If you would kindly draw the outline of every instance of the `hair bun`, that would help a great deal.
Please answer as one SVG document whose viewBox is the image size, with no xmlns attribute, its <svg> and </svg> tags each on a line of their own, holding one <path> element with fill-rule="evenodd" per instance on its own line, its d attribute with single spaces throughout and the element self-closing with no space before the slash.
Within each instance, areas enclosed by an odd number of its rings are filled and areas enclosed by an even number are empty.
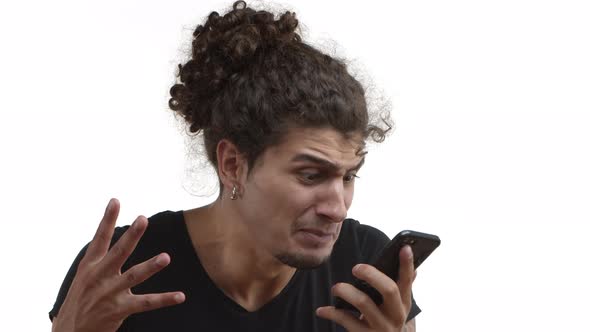
<svg viewBox="0 0 590 332">
<path fill-rule="evenodd" d="M 285 12 L 277 21 L 272 13 L 265 11 L 256 11 L 248 7 L 244 1 L 238 1 L 233 4 L 233 9 L 221 17 L 218 12 L 211 12 L 203 25 L 198 25 L 193 34 L 192 49 L 192 58 L 184 65 L 179 65 L 179 78 L 181 83 L 174 85 L 170 91 L 171 97 L 169 104 L 171 109 L 182 114 L 190 124 L 192 133 L 208 127 L 211 116 L 203 108 L 208 102 L 225 84 L 232 75 L 242 70 L 251 62 L 252 58 L 266 49 L 280 47 L 283 43 L 300 42 L 301 38 L 295 31 L 298 25 L 295 13 Z"/>
</svg>

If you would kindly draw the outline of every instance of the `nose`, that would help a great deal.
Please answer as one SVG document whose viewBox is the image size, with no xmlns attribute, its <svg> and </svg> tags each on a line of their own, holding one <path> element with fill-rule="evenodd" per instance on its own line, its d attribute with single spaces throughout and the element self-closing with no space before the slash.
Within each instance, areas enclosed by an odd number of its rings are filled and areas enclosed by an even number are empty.
<svg viewBox="0 0 590 332">
<path fill-rule="evenodd" d="M 316 213 L 328 221 L 336 223 L 341 222 L 346 218 L 348 206 L 347 201 L 347 195 L 342 181 L 335 181 L 325 185 L 327 186 L 321 194 L 316 207 Z"/>
</svg>

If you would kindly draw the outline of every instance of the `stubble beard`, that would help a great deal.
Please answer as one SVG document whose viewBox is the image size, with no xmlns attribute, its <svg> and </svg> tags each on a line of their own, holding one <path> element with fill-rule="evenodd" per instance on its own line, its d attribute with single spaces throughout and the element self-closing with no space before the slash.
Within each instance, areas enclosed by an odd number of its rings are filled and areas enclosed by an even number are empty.
<svg viewBox="0 0 590 332">
<path fill-rule="evenodd" d="M 298 269 L 313 269 L 318 267 L 328 261 L 331 255 L 334 248 L 332 242 L 332 247 L 330 251 L 327 255 L 323 256 L 305 254 L 297 252 L 289 252 L 287 251 L 281 252 L 275 255 L 275 258 L 284 264 Z M 294 224 L 293 227 L 293 232 L 297 232 L 298 230 L 302 229 L 304 225 Z"/>
<path fill-rule="evenodd" d="M 299 269 L 313 269 L 318 267 L 330 259 L 330 255 L 325 256 L 321 257 L 294 253 L 281 253 L 274 256 L 283 264 Z"/>
</svg>

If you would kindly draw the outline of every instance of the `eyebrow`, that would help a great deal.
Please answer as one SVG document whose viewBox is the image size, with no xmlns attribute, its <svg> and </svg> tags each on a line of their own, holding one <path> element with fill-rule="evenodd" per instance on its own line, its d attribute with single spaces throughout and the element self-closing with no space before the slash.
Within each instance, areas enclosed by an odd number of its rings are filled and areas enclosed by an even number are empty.
<svg viewBox="0 0 590 332">
<path fill-rule="evenodd" d="M 328 160 L 315 156 L 309 154 L 301 153 L 303 154 L 298 154 L 291 159 L 291 161 L 296 162 L 309 162 L 320 165 L 323 167 L 330 169 L 334 171 L 340 169 L 340 166 Z M 359 163 L 354 167 L 346 171 L 357 171 L 361 168 L 365 161 L 365 157 L 363 156 Z"/>
</svg>

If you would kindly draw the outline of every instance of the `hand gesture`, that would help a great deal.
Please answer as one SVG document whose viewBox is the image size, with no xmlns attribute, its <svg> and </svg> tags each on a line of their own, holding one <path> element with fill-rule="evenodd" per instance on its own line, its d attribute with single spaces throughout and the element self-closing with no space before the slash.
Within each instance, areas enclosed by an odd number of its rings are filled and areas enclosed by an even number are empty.
<svg viewBox="0 0 590 332">
<path fill-rule="evenodd" d="M 185 299 L 183 292 L 173 292 L 156 294 L 134 295 L 129 288 L 136 286 L 164 268 L 170 263 L 170 257 L 166 253 L 162 253 L 121 273 L 121 267 L 133 251 L 147 227 L 149 221 L 143 216 L 139 216 L 130 227 L 113 246 L 109 249 L 120 207 L 118 200 L 112 198 L 108 205 L 94 237 L 90 243 L 84 256 L 80 263 L 67 295 L 59 311 L 58 316 L 54 318 L 52 332 L 88 332 L 92 331 L 115 332 L 120 326 L 125 318 L 134 313 L 142 312 L 182 303 Z"/>
<path fill-rule="evenodd" d="M 358 264 L 353 269 L 354 276 L 365 281 L 381 293 L 384 302 L 379 306 L 366 294 L 349 283 L 338 283 L 332 287 L 332 294 L 341 298 L 356 307 L 361 313 L 360 319 L 348 311 L 330 306 L 318 308 L 316 312 L 319 317 L 331 320 L 342 326 L 349 331 L 402 332 L 412 304 L 412 285 L 415 275 L 411 246 L 404 246 L 400 252 L 400 264 L 399 279 L 397 283 L 373 266 L 365 264 Z"/>
</svg>

